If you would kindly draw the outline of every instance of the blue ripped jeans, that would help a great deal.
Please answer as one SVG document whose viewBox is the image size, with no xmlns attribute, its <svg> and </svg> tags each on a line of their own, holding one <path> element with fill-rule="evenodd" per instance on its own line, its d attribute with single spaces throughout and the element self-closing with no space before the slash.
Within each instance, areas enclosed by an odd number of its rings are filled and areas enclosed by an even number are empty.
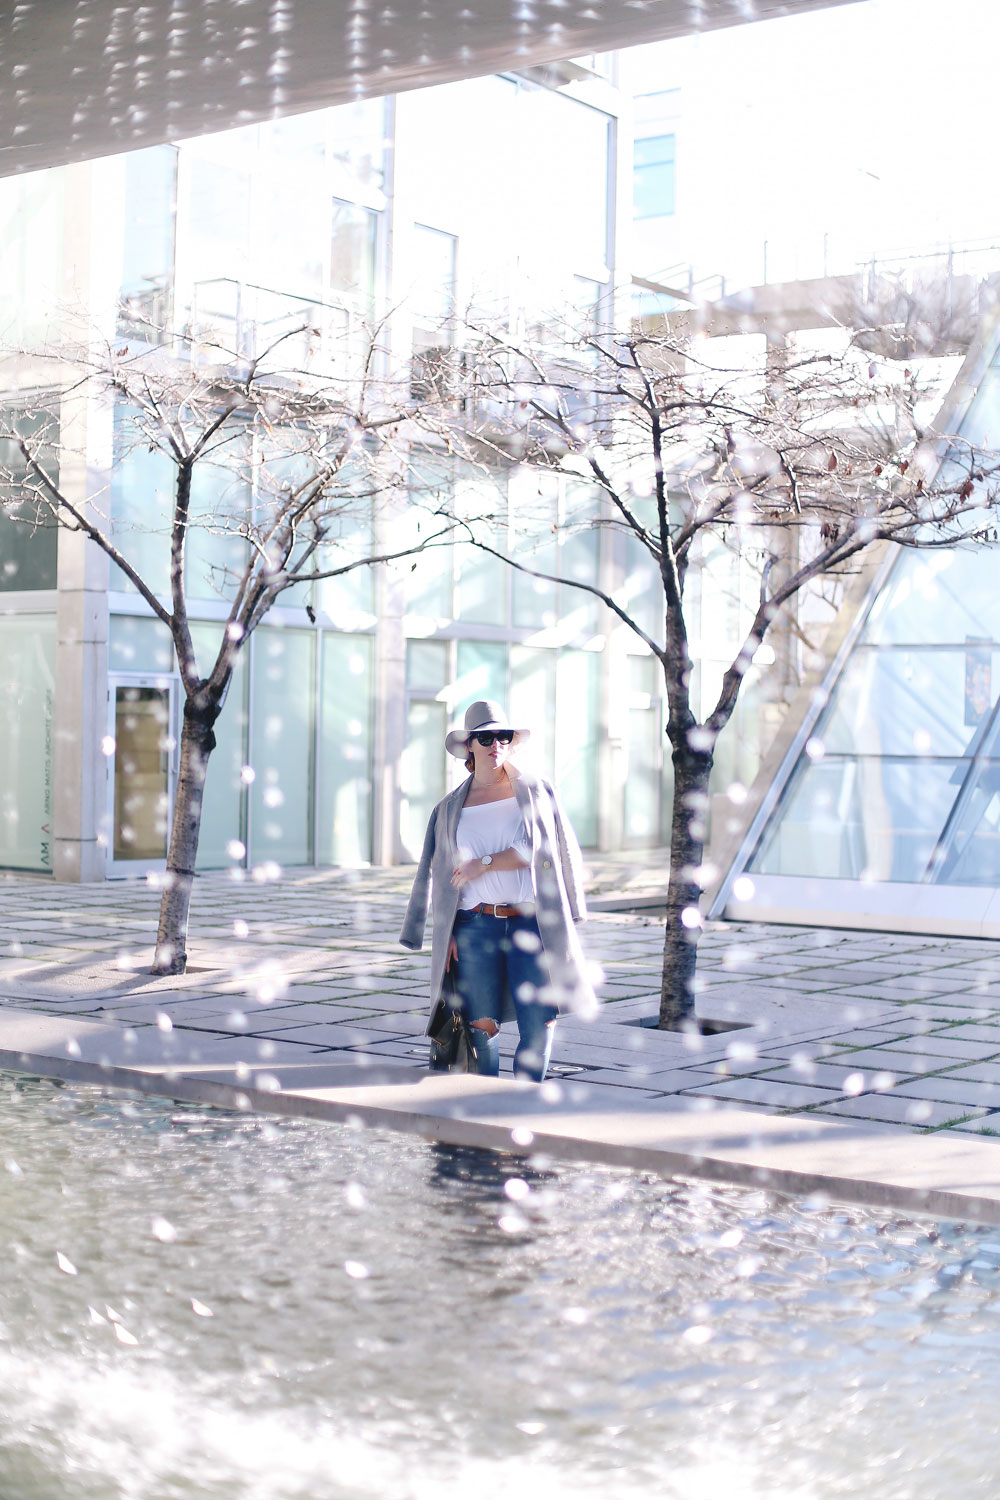
<svg viewBox="0 0 1000 1500">
<path fill-rule="evenodd" d="M 552 1043 L 556 1007 L 534 998 L 547 982 L 537 922 L 533 916 L 499 917 L 458 911 L 454 932 L 458 950 L 458 990 L 464 1011 L 470 1023 L 487 1018 L 501 1024 L 505 993 L 509 986 L 519 1031 L 519 1041 L 513 1060 L 514 1076 L 537 1081 L 544 1079 Z M 481 1032 L 478 1047 L 481 1073 L 495 1077 L 499 1071 L 499 1033 L 490 1038 Z"/>
</svg>

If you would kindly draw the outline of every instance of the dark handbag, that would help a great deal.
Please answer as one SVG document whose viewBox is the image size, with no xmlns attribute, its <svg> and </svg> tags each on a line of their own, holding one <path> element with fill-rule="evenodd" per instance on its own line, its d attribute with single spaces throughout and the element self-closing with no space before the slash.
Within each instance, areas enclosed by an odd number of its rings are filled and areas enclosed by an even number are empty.
<svg viewBox="0 0 1000 1500">
<path fill-rule="evenodd" d="M 428 1027 L 429 1047 L 429 1067 L 433 1071 L 480 1073 L 480 1059 L 476 1044 L 475 1029 L 471 1027 L 462 1010 L 454 976 L 447 972 L 441 997 L 437 1002 Z"/>
</svg>

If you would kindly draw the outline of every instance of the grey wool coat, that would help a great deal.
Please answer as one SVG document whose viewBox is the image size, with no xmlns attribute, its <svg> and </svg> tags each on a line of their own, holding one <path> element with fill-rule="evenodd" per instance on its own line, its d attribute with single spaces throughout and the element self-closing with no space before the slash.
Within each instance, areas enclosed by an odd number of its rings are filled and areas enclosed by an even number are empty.
<svg viewBox="0 0 1000 1500">
<path fill-rule="evenodd" d="M 530 841 L 530 874 L 549 983 L 539 997 L 563 1010 L 591 1015 L 598 1005 L 574 924 L 586 918 L 580 848 L 549 783 L 508 765 L 507 769 Z M 460 815 L 473 780 L 471 776 L 435 806 L 429 822 L 399 941 L 404 947 L 418 952 L 423 946 L 429 898 L 433 895 L 430 1012 L 431 1016 L 444 988 L 448 950 L 459 905 L 459 891 L 450 882 L 457 860 L 457 832 Z M 503 1019 L 513 1016 L 513 1006 L 508 996 Z"/>
</svg>

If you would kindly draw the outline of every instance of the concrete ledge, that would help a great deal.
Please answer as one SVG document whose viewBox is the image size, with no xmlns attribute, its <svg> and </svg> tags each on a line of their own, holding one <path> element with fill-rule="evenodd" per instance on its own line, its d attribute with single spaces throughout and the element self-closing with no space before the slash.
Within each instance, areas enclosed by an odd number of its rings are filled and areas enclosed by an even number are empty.
<svg viewBox="0 0 1000 1500">
<path fill-rule="evenodd" d="M 335 1121 L 400 1131 L 451 1144 L 643 1169 L 666 1175 L 688 1175 L 797 1195 L 822 1192 L 835 1199 L 914 1214 L 1000 1224 L 1000 1143 L 949 1134 L 920 1135 L 888 1125 L 799 1114 L 778 1115 L 572 1080 L 535 1085 L 508 1080 L 431 1074 L 411 1065 L 353 1061 L 300 1047 L 262 1064 L 252 1038 L 223 1051 L 161 1037 L 146 1027 L 137 1056 L 109 1055 L 109 1027 L 74 1017 L 43 1017 L 6 1006 L 0 1013 L 0 1068 L 229 1109 Z"/>
</svg>

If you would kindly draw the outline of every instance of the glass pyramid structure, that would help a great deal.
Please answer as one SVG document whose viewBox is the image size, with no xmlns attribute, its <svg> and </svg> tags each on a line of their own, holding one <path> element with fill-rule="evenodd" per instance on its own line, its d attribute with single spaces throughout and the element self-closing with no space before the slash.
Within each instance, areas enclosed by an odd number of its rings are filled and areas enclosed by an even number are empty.
<svg viewBox="0 0 1000 1500">
<path fill-rule="evenodd" d="M 854 622 L 853 642 L 830 669 L 714 903 L 713 914 L 1000 937 L 1000 547 L 961 544 L 942 550 L 896 549 Z M 1000 448 L 1000 354 L 994 348 L 991 363 L 982 364 L 959 431 L 989 448 Z"/>
</svg>

